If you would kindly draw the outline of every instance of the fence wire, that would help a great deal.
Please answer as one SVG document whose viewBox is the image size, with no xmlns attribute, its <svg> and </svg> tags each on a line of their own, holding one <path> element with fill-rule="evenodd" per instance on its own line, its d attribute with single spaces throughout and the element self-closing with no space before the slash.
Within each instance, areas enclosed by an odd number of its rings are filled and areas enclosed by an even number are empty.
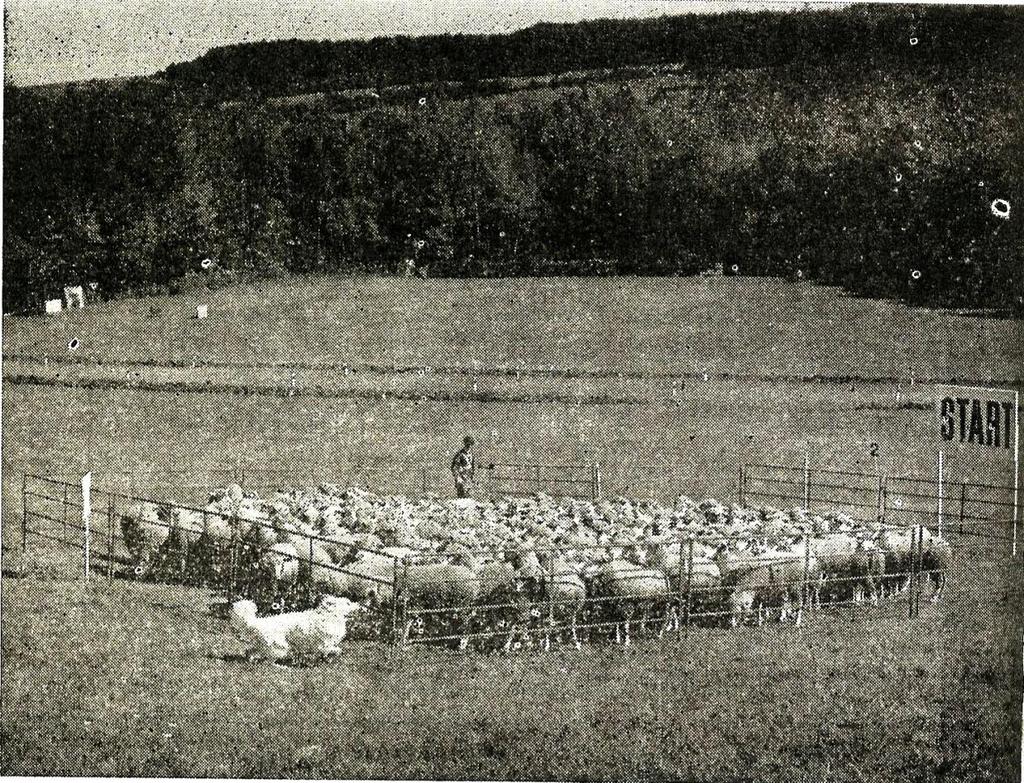
<svg viewBox="0 0 1024 783">
<path fill-rule="evenodd" d="M 95 489 L 92 513 L 83 517 L 78 483 L 45 476 L 25 476 L 20 569 L 25 573 L 40 541 L 58 545 L 61 552 L 81 552 L 81 578 L 95 577 L 160 580 L 211 588 L 228 602 L 249 597 L 264 614 L 312 607 L 328 592 L 355 594 L 364 606 L 352 634 L 400 645 L 439 644 L 504 649 L 685 634 L 691 629 L 738 626 L 787 621 L 797 623 L 818 611 L 849 609 L 885 615 L 897 607 L 908 620 L 921 612 L 922 599 L 940 598 L 951 570 L 962 569 L 970 556 L 962 542 L 947 553 L 938 551 L 919 523 L 897 518 L 897 512 L 853 518 L 854 531 L 882 543 L 886 534 L 904 536 L 898 545 L 865 547 L 841 554 L 848 559 L 844 566 L 827 565 L 837 556 L 812 534 L 797 540 L 790 552 L 754 551 L 758 536 L 715 532 L 678 537 L 669 544 L 679 548 L 673 566 L 645 563 L 634 546 L 633 561 L 618 553 L 604 560 L 580 552 L 609 546 L 535 547 L 534 553 L 544 560 L 539 573 L 507 559 L 506 553 L 480 548 L 455 557 L 442 552 L 411 558 L 314 534 L 289 533 L 286 541 L 270 520 L 247 520 L 200 506 L 156 500 L 146 494 Z M 146 554 L 131 535 L 139 504 L 150 504 L 157 516 L 145 519 L 150 534 L 161 543 Z M 986 528 L 1011 521 L 989 518 L 960 528 L 960 536 L 999 542 L 1010 540 Z M 485 582 L 480 562 L 511 566 L 511 577 L 496 585 Z M 431 580 L 426 588 L 415 580 L 429 571 Z M 708 580 L 708 563 L 717 566 L 719 575 Z M 227 522 L 218 535 L 214 521 Z M 437 567 L 453 569 L 439 575 Z"/>
</svg>

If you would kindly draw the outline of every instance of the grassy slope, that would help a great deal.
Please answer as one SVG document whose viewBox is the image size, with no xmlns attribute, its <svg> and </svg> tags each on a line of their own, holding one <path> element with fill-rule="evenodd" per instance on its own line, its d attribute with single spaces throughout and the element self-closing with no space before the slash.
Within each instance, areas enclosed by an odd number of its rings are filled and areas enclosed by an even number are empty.
<svg viewBox="0 0 1024 783">
<path fill-rule="evenodd" d="M 1018 756 L 1020 671 L 1017 664 L 1021 595 L 1018 573 L 976 565 L 956 581 L 945 601 L 907 626 L 902 602 L 874 614 L 814 616 L 805 630 L 774 626 L 737 632 L 702 630 L 679 642 L 646 643 L 625 651 L 596 647 L 500 660 L 415 649 L 397 658 L 370 645 L 356 644 L 337 662 L 316 668 L 283 670 L 238 661 L 241 646 L 206 612 L 207 596 L 198 591 L 151 585 L 95 583 L 86 594 L 77 583 L 4 580 L 3 706 L 0 769 L 6 773 L 346 777 L 764 780 L 1011 780 Z"/>
<path fill-rule="evenodd" d="M 372 363 L 420 366 L 555 367 L 649 373 L 724 372 L 775 375 L 833 375 L 938 378 L 968 377 L 1013 379 L 1024 374 L 1024 334 L 1020 322 L 959 316 L 948 312 L 909 308 L 886 301 L 840 297 L 834 289 L 755 278 L 568 278 L 487 280 L 416 280 L 361 277 L 308 279 L 248 285 L 200 294 L 115 301 L 58 317 L 7 317 L 4 322 L 4 355 L 64 356 L 70 339 L 80 339 L 79 354 L 103 360 L 208 360 L 234 362 Z M 200 323 L 193 318 L 196 303 L 209 303 L 211 319 Z M 152 306 L 162 309 L 158 317 L 149 316 Z"/>
<path fill-rule="evenodd" d="M 1020 567 L 984 565 L 1003 551 L 959 547 L 961 571 L 947 602 L 917 621 L 913 634 L 885 620 L 815 619 L 821 630 L 798 633 L 786 627 L 695 636 L 679 650 L 669 647 L 456 661 L 425 650 L 394 661 L 361 644 L 329 668 L 281 671 L 222 659 L 239 649 L 199 592 L 119 583 L 86 597 L 71 583 L 3 580 L 3 770 L 70 773 L 346 776 L 766 779 L 1010 779 L 1018 727 Z M 301 281 L 210 294 L 212 318 L 202 325 L 188 319 L 194 296 L 157 300 L 164 312 L 149 319 L 149 300 L 110 303 L 61 320 L 6 318 L 4 353 L 61 354 L 71 335 L 80 336 L 83 353 L 104 359 L 213 357 L 231 361 L 361 361 L 386 364 L 569 366 L 652 372 L 699 367 L 742 372 L 898 375 L 907 368 L 924 377 L 1020 374 L 1020 325 L 837 297 L 828 290 L 760 280 L 412 281 L 366 279 Z M 690 382 L 678 403 L 671 403 L 665 381 L 634 380 L 651 402 L 632 406 L 247 397 L 4 385 L 5 523 L 19 501 L 10 474 L 26 467 L 66 471 L 191 463 L 204 467 L 237 455 L 280 465 L 291 475 L 339 476 L 350 455 L 438 462 L 467 428 L 477 433 L 482 453 L 555 460 L 603 460 L 610 490 L 641 494 L 642 464 L 676 463 L 680 474 L 643 487 L 733 497 L 736 466 L 745 453 L 796 461 L 806 437 L 820 463 L 869 465 L 867 443 L 878 440 L 890 471 L 928 474 L 932 461 L 929 412 L 896 406 L 891 385 L 726 380 Z M 619 387 L 618 378 L 545 381 L 592 390 Z M 13 529 L 5 524 L 5 566 L 12 564 Z M 913 400 L 929 400 L 929 387 L 901 387 Z M 75 562 L 40 552 L 67 576 Z M 467 386 L 469 377 L 447 374 L 433 383 Z M 391 389 L 387 373 L 366 382 Z"/>
</svg>

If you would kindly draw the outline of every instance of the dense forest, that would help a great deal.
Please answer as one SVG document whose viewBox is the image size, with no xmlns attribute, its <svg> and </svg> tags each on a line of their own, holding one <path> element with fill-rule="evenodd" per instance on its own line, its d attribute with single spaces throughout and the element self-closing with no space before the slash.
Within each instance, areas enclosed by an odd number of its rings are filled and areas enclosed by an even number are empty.
<svg viewBox="0 0 1024 783">
<path fill-rule="evenodd" d="M 862 295 L 899 297 L 911 303 L 1024 314 L 1024 238 L 1019 230 L 1024 161 L 1020 124 L 1024 12 L 1004 8 L 857 6 L 839 11 L 707 15 L 539 26 L 505 36 L 442 36 L 333 43 L 287 41 L 221 48 L 153 77 L 112 84 L 95 82 L 58 88 L 5 88 L 4 207 L 4 311 L 36 310 L 65 284 L 94 283 L 104 297 L 225 284 L 242 278 L 300 273 L 402 273 L 411 266 L 430 276 L 693 274 L 720 264 L 726 273 L 779 275 L 835 284 Z"/>
</svg>

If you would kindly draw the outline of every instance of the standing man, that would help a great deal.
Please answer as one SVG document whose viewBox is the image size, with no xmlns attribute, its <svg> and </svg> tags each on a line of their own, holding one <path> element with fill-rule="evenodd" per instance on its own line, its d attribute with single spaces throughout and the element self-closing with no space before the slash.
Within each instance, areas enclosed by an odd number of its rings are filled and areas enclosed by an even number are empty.
<svg viewBox="0 0 1024 783">
<path fill-rule="evenodd" d="M 452 461 L 451 469 L 455 484 L 458 498 L 465 498 L 471 495 L 475 471 L 475 463 L 472 448 L 474 444 L 474 439 L 467 435 L 463 441 L 464 447 L 456 453 Z"/>
</svg>

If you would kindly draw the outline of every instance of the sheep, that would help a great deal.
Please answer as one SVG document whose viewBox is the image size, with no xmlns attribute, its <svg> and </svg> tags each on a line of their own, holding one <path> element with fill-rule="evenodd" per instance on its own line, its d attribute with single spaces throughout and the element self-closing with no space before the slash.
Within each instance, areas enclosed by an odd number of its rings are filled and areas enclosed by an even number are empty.
<svg viewBox="0 0 1024 783">
<path fill-rule="evenodd" d="M 262 554 L 261 560 L 270 570 L 276 583 L 293 584 L 298 580 L 299 566 L 299 554 L 297 549 L 292 543 L 277 542 Z"/>
<path fill-rule="evenodd" d="M 829 533 L 814 540 L 813 551 L 821 566 L 822 578 L 832 598 L 844 598 L 852 594 L 856 586 L 856 580 L 853 580 L 853 556 L 858 548 L 858 539 L 845 533 Z"/>
<path fill-rule="evenodd" d="M 276 662 L 291 655 L 294 659 L 299 652 L 304 653 L 312 648 L 322 655 L 333 655 L 340 651 L 340 642 L 346 637 L 348 617 L 360 609 L 359 604 L 344 598 L 324 596 L 319 606 L 314 609 L 270 616 L 261 618 L 257 616 L 256 603 L 247 599 L 239 600 L 232 604 L 229 616 L 231 625 L 251 646 L 246 655 L 250 660 L 261 658 Z"/>
<path fill-rule="evenodd" d="M 502 552 L 493 557 L 477 560 L 467 553 L 462 556 L 461 561 L 474 572 L 479 585 L 473 616 L 479 617 L 485 630 L 505 632 L 504 651 L 510 649 L 518 628 L 528 617 L 528 597 L 523 589 L 523 582 L 518 571 Z"/>
<path fill-rule="evenodd" d="M 921 567 L 928 574 L 928 578 L 934 587 L 930 599 L 932 603 L 938 602 L 944 590 L 947 579 L 946 574 L 952 563 L 953 554 L 951 545 L 943 538 L 925 536 Z"/>
<path fill-rule="evenodd" d="M 445 562 L 441 563 L 413 564 L 403 567 L 402 583 L 406 591 L 406 599 L 409 607 L 430 612 L 434 617 L 447 616 L 446 620 L 453 625 L 467 626 L 466 615 L 477 601 L 480 591 L 480 580 L 470 567 L 461 563 Z M 459 650 L 466 650 L 469 638 L 463 633 L 459 643 Z M 403 637 L 407 639 L 411 624 L 407 621 Z"/>
<path fill-rule="evenodd" d="M 655 614 L 665 606 L 669 590 L 668 578 L 660 571 L 643 567 L 624 559 L 613 548 L 603 563 L 596 563 L 584 569 L 583 574 L 589 596 L 610 603 L 609 612 L 613 618 L 616 642 L 629 646 L 631 639 L 630 629 L 633 617 L 639 614 L 642 630 L 649 615 Z"/>
<path fill-rule="evenodd" d="M 699 542 L 692 542 L 692 566 L 690 562 L 690 542 L 670 541 L 663 536 L 648 538 L 646 553 L 646 564 L 661 571 L 668 578 L 671 591 L 681 596 L 689 585 L 690 595 L 685 599 L 699 610 L 705 610 L 717 604 L 718 592 L 721 587 L 721 572 L 711 556 L 715 550 Z M 670 609 L 673 628 L 678 628 L 680 619 L 677 605 Z"/>
<path fill-rule="evenodd" d="M 780 620 L 785 620 L 789 615 L 794 600 L 799 600 L 802 584 L 815 584 L 820 576 L 820 569 L 815 558 L 808 556 L 802 549 L 804 542 L 799 550 L 788 552 L 762 552 L 738 551 L 723 543 L 715 557 L 725 586 L 730 589 L 730 624 L 736 628 L 756 606 L 759 625 L 764 621 L 764 610 L 771 605 L 781 605 Z M 795 625 L 802 624 L 802 602 L 795 615 Z"/>
<path fill-rule="evenodd" d="M 131 505 L 121 516 L 121 529 L 123 541 L 131 557 L 136 575 L 148 575 L 154 568 L 158 553 L 169 539 L 172 525 L 167 516 L 166 510 L 152 502 L 146 501 Z"/>
<path fill-rule="evenodd" d="M 861 540 L 851 557 L 851 577 L 853 581 L 853 599 L 855 603 L 862 603 L 866 595 L 873 605 L 877 605 L 882 582 L 885 572 L 885 554 L 879 550 L 875 542 L 868 540 Z"/>
<path fill-rule="evenodd" d="M 581 648 L 577 629 L 579 616 L 584 607 L 587 594 L 586 585 L 581 575 L 582 568 L 576 566 L 560 553 L 547 552 L 543 555 L 540 563 L 543 574 L 541 581 L 541 597 L 550 603 L 552 625 L 557 617 L 569 614 L 571 637 L 576 650 Z M 550 646 L 550 630 L 545 635 L 544 647 L 546 651 Z"/>
<path fill-rule="evenodd" d="M 891 530 L 883 531 L 878 538 L 879 548 L 885 553 L 885 578 L 883 582 L 883 597 L 887 591 L 891 595 L 905 592 L 910 586 L 912 572 L 917 556 L 918 545 L 924 552 L 931 546 L 932 534 L 925 528 L 921 528 L 921 541 L 919 542 L 916 532 L 912 530 L 895 531 Z"/>
</svg>

